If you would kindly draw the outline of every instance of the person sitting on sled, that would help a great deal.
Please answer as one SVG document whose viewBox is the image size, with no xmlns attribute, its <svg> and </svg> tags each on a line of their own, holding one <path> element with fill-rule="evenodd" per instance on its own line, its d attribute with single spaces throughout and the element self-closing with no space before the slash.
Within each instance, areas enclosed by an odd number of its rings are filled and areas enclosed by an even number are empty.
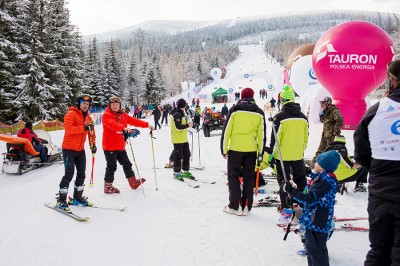
<svg viewBox="0 0 400 266">
<path fill-rule="evenodd" d="M 296 188 L 289 182 L 284 182 L 281 187 L 282 190 L 289 194 L 289 196 L 303 205 L 303 213 L 299 220 L 300 224 L 305 227 L 305 244 L 308 254 L 308 265 L 329 265 L 328 249 L 326 244 L 330 235 L 334 213 L 335 196 L 338 186 L 338 182 L 334 173 L 340 162 L 340 154 L 336 151 L 327 151 L 318 156 L 314 167 L 314 171 L 311 175 L 311 183 L 302 191 Z"/>
<path fill-rule="evenodd" d="M 32 144 L 35 150 L 39 152 L 41 161 L 43 163 L 47 162 L 47 152 L 45 148 L 42 144 L 42 140 L 39 138 L 37 136 L 32 129 L 33 124 L 29 121 L 27 121 L 24 128 L 18 131 L 17 136 L 17 137 L 24 138 L 28 139 Z"/>
</svg>

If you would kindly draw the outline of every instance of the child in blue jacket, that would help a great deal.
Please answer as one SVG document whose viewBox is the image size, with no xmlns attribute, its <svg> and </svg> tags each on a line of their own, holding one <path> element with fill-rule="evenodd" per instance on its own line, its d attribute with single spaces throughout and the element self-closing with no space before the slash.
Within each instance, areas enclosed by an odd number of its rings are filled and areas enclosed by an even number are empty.
<svg viewBox="0 0 400 266">
<path fill-rule="evenodd" d="M 332 150 L 318 155 L 314 169 L 314 173 L 311 173 L 312 183 L 308 189 L 303 192 L 292 186 L 288 181 L 282 185 L 282 190 L 288 193 L 294 199 L 303 205 L 303 214 L 299 220 L 299 223 L 306 228 L 306 241 L 305 245 L 308 253 L 308 265 L 318 265 L 320 266 L 329 265 L 329 260 L 327 246 L 326 244 L 328 240 L 334 214 L 335 195 L 338 188 L 338 181 L 333 173 L 337 168 L 340 161 L 340 156 L 338 152 Z"/>
</svg>

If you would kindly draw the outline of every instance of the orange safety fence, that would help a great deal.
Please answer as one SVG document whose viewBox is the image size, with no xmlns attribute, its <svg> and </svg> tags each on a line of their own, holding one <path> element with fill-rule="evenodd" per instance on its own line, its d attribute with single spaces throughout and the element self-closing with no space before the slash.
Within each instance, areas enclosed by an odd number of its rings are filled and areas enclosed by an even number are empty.
<svg viewBox="0 0 400 266">
<path fill-rule="evenodd" d="M 64 128 L 64 123 L 63 123 L 57 119 L 56 120 L 50 121 L 41 120 L 38 122 L 34 123 L 33 128 L 33 130 L 42 129 L 40 130 L 50 131 L 63 130 Z M 25 124 L 25 122 L 21 120 L 21 121 L 11 125 L 3 124 L 5 123 L 0 122 L 0 133 L 12 135 L 17 133 L 20 129 L 24 128 Z M 97 125 L 101 124 L 102 118 L 102 114 L 100 113 L 92 113 L 91 116 L 93 120 L 95 125 Z"/>
</svg>

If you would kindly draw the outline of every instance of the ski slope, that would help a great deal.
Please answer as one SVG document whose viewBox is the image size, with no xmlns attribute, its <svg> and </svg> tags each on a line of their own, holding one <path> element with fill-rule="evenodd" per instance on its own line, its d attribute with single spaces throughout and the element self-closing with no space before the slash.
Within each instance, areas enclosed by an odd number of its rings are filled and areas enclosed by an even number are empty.
<svg viewBox="0 0 400 266">
<path fill-rule="evenodd" d="M 216 180 L 216 184 L 199 184 L 200 188 L 192 188 L 172 178 L 172 169 L 163 168 L 172 150 L 169 125 L 154 132 L 154 152 L 156 168 L 156 179 L 153 167 L 151 140 L 148 129 L 139 129 L 141 134 L 131 142 L 140 175 L 146 178 L 143 189 L 131 190 L 119 164 L 113 184 L 121 190 L 120 194 L 108 195 L 103 193 L 104 176 L 106 163 L 101 147 L 102 135 L 102 125 L 97 125 L 96 130 L 98 151 L 95 158 L 94 175 L 94 188 L 88 188 L 91 166 L 90 148 L 86 145 L 87 165 L 85 195 L 97 206 L 127 208 L 125 212 L 89 208 L 71 207 L 75 214 L 91 217 L 89 221 L 81 223 L 45 207 L 44 203 L 55 202 L 55 195 L 64 172 L 62 163 L 43 167 L 23 175 L 0 175 L 0 193 L 2 201 L 0 208 L 0 265 L 9 265 L 171 265 L 307 265 L 307 259 L 296 253 L 303 248 L 298 235 L 290 233 L 287 241 L 283 241 L 284 231 L 276 225 L 279 215 L 274 208 L 253 208 L 249 216 L 241 217 L 228 215 L 222 211 L 228 200 L 227 178 L 224 173 L 227 161 L 221 157 L 219 146 L 221 131 L 213 131 L 210 138 L 195 134 L 193 138 L 193 166 L 199 165 L 199 143 L 201 154 L 201 164 L 205 166 L 205 170 L 191 171 L 196 177 L 209 180 Z M 368 232 L 335 232 L 328 242 L 330 265 L 362 265 L 369 247 Z M 336 217 L 367 216 L 367 193 L 353 193 L 353 182 L 347 195 L 337 194 L 335 212 Z M 309 144 L 305 156 L 312 157 L 319 144 L 322 126 L 311 124 Z M 53 143 L 61 145 L 64 131 L 50 132 Z M 269 182 L 266 187 L 267 194 L 260 194 L 255 199 L 260 199 L 278 189 L 277 183 Z M 349 152 L 353 152 L 352 131 L 345 131 Z M 251 70 L 252 60 L 245 60 L 241 67 Z M 351 224 L 368 227 L 368 221 L 355 221 Z M 256 101 L 261 107 L 264 103 L 255 92 Z M 6 151 L 5 143 L 0 143 L 0 152 Z M 271 126 L 267 121 L 268 137 L 269 144 Z M 132 162 L 132 153 L 128 144 L 126 148 Z M 72 195 L 73 183 L 71 183 L 69 195 Z M 138 172 L 133 165 L 137 177 Z"/>
</svg>

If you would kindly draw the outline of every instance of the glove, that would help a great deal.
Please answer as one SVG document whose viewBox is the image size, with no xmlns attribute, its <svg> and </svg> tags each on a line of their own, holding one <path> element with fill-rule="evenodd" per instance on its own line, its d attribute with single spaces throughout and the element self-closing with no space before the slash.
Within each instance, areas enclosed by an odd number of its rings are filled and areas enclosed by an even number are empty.
<svg viewBox="0 0 400 266">
<path fill-rule="evenodd" d="M 275 159 L 273 154 L 269 154 L 268 159 L 268 163 L 271 168 L 274 168 L 275 163 Z"/>
<path fill-rule="evenodd" d="M 263 160 L 263 154 L 259 154 L 257 158 L 257 165 L 259 166 Z"/>
<path fill-rule="evenodd" d="M 88 123 L 90 124 L 86 124 L 84 127 L 84 130 L 87 131 L 91 131 L 95 128 L 94 127 L 93 123 Z"/>
<path fill-rule="evenodd" d="M 281 187 L 282 191 L 287 192 L 285 193 L 291 194 L 289 193 L 293 190 L 293 186 L 289 183 L 291 182 L 284 182 Z"/>
<path fill-rule="evenodd" d="M 130 137 L 134 138 L 140 134 L 140 131 L 137 129 L 132 129 L 129 135 Z"/>
<path fill-rule="evenodd" d="M 92 155 L 93 153 L 94 155 L 97 151 L 97 148 L 95 144 L 93 144 L 91 148 Z"/>
<path fill-rule="evenodd" d="M 130 134 L 126 131 L 124 129 L 122 132 L 124 140 L 125 141 L 127 141 L 129 137 Z"/>
</svg>

